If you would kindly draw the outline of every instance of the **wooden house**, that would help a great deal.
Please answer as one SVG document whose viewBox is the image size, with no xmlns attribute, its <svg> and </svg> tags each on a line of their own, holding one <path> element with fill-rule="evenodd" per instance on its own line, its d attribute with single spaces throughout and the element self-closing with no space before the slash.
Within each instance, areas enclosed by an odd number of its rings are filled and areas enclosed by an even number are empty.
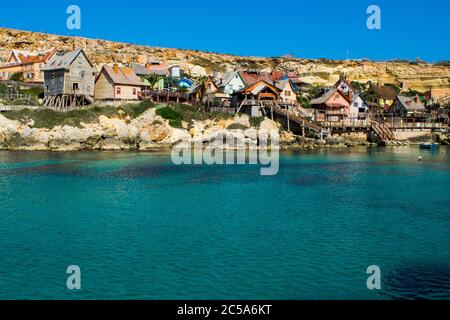
<svg viewBox="0 0 450 320">
<path fill-rule="evenodd" d="M 384 86 L 371 84 L 366 95 L 366 99 L 369 107 L 375 111 L 382 112 L 387 108 L 392 105 L 392 104 L 396 98 L 397 94 L 396 90 L 390 86 Z"/>
<path fill-rule="evenodd" d="M 397 96 L 394 102 L 387 112 L 389 114 L 398 117 L 414 119 L 422 118 L 426 118 L 426 110 L 424 105 L 418 96 L 413 97 Z"/>
<path fill-rule="evenodd" d="M 192 87 L 193 83 L 192 81 L 184 77 L 182 78 L 178 81 L 178 86 L 181 88 L 188 89 Z"/>
<path fill-rule="evenodd" d="M 368 106 L 366 101 L 361 93 L 353 93 L 352 98 L 349 109 L 349 119 L 350 123 L 355 125 L 358 124 L 365 124 L 367 119 L 368 111 Z"/>
<path fill-rule="evenodd" d="M 209 96 L 214 94 L 218 91 L 218 87 L 214 81 L 211 77 L 209 77 L 204 81 L 202 81 L 193 83 L 193 84 L 189 90 L 189 95 L 190 101 L 196 103 L 196 102 L 200 102 L 204 103 L 208 101 L 207 100 Z"/>
<path fill-rule="evenodd" d="M 280 80 L 275 82 L 277 88 L 281 89 L 280 99 L 283 104 L 295 105 L 297 102 L 297 95 L 295 91 L 294 87 L 291 81 L 289 80 Z"/>
<path fill-rule="evenodd" d="M 165 87 L 165 78 L 169 75 L 169 71 L 165 65 L 165 64 L 158 61 L 152 61 L 149 63 L 144 64 L 134 63 L 133 62 L 132 67 L 137 76 L 141 78 L 145 85 L 147 89 L 159 90 L 163 90 Z M 150 77 L 151 81 L 149 79 Z"/>
<path fill-rule="evenodd" d="M 232 106 L 236 108 L 238 112 L 243 111 L 249 113 L 253 117 L 260 117 L 266 114 L 265 108 L 271 105 L 278 105 L 280 96 L 282 90 L 271 84 L 263 80 L 260 80 L 256 82 L 247 86 L 241 90 L 234 93 L 232 101 Z"/>
<path fill-rule="evenodd" d="M 116 65 L 112 67 L 108 66 L 103 67 L 95 82 L 95 92 L 94 96 L 96 100 L 139 100 L 142 96 L 142 90 L 144 86 L 144 82 L 138 77 L 132 68 L 121 68 Z"/>
<path fill-rule="evenodd" d="M 93 103 L 94 90 L 95 70 L 92 64 L 82 49 L 79 49 L 72 52 L 62 53 L 56 53 L 48 62 L 43 69 L 44 73 L 44 106 L 51 107 L 58 109 L 68 109 L 82 106 Z"/>
<path fill-rule="evenodd" d="M 223 74 L 215 79 L 215 83 L 218 88 L 217 92 L 218 91 L 221 93 L 226 94 L 231 96 L 234 92 L 238 91 L 244 88 L 246 85 L 239 71 L 234 71 L 232 72 L 227 72 Z"/>
<path fill-rule="evenodd" d="M 338 89 L 335 88 L 328 91 L 320 97 L 311 101 L 310 105 L 316 110 L 315 121 L 322 122 L 343 122 L 347 121 L 349 116 L 350 102 L 346 96 Z"/>
<path fill-rule="evenodd" d="M 44 83 L 44 76 L 43 69 L 45 65 L 56 52 L 55 48 L 48 50 L 34 53 L 30 53 L 22 51 L 12 50 L 5 64 L 0 66 L 0 80 L 6 80 L 10 79 L 13 74 L 18 73 L 22 73 L 22 79 L 24 82 L 39 83 Z"/>
<path fill-rule="evenodd" d="M 344 77 L 340 77 L 339 81 L 335 84 L 335 87 L 349 100 L 353 100 L 353 96 L 358 93 L 357 92 L 353 87 L 349 79 L 346 78 L 348 77 L 342 76 Z"/>
</svg>

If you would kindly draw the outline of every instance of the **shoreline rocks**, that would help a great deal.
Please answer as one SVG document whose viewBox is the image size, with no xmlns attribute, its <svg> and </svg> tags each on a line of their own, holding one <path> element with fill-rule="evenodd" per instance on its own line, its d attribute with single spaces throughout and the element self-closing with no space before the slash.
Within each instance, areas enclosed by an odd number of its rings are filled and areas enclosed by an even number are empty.
<svg viewBox="0 0 450 320">
<path fill-rule="evenodd" d="M 127 118 L 100 116 L 97 123 L 81 123 L 80 127 L 64 126 L 57 126 L 51 129 L 34 127 L 34 121 L 29 120 L 26 124 L 0 116 L 0 150 L 37 151 L 53 151 L 57 152 L 78 151 L 154 151 L 167 150 L 180 143 L 187 143 L 193 146 L 205 146 L 215 142 L 218 148 L 241 150 L 246 149 L 270 149 L 272 146 L 261 143 L 258 130 L 269 132 L 273 130 L 279 130 L 279 149 L 283 150 L 294 149 L 303 149 L 308 150 L 326 148 L 372 147 L 378 145 L 366 141 L 337 137 L 330 137 L 322 141 L 298 136 L 281 129 L 279 124 L 269 119 L 263 120 L 258 128 L 252 127 L 249 117 L 245 115 L 239 116 L 226 120 L 215 120 L 193 121 L 182 128 L 174 128 L 170 126 L 168 121 L 157 115 L 155 109 L 149 109 L 138 117 L 132 120 Z M 385 145 L 391 146 L 406 146 L 412 144 L 408 141 L 400 142 L 396 141 Z M 442 138 L 442 142 L 449 140 Z"/>
</svg>

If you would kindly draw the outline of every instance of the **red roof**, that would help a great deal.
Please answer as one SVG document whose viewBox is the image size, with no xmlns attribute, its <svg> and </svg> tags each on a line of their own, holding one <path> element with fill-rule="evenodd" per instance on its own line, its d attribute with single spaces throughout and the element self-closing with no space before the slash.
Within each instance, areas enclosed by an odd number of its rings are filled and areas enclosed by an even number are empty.
<svg viewBox="0 0 450 320">
<path fill-rule="evenodd" d="M 57 50 L 51 50 L 44 54 L 40 55 L 30 55 L 26 56 L 22 54 L 22 53 L 18 55 L 19 59 L 21 60 L 21 64 L 40 63 L 46 63 L 53 55 L 56 51 Z"/>
<path fill-rule="evenodd" d="M 261 80 L 266 82 L 270 84 L 274 82 L 273 77 L 271 74 L 263 72 L 261 72 L 239 71 L 241 77 L 244 81 L 246 85 L 250 85 Z"/>
</svg>

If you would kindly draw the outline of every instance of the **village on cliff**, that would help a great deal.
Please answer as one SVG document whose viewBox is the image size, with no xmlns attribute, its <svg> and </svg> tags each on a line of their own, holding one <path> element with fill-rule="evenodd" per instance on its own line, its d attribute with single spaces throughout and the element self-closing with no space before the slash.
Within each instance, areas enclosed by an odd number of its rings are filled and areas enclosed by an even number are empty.
<svg viewBox="0 0 450 320">
<path fill-rule="evenodd" d="M 112 64 L 95 67 L 83 49 L 74 47 L 72 52 L 60 52 L 55 48 L 38 52 L 12 51 L 4 64 L 0 65 L 0 82 L 3 86 L 6 99 L 11 102 L 0 107 L 2 113 L 29 105 L 34 108 L 47 108 L 64 112 L 96 105 L 119 105 L 148 100 L 161 104 L 175 103 L 202 106 L 205 112 L 217 112 L 235 114 L 245 114 L 253 118 L 265 117 L 279 122 L 288 130 L 302 135 L 317 136 L 324 132 L 337 133 L 356 131 L 369 131 L 381 141 L 393 141 L 410 132 L 443 132 L 448 130 L 450 88 L 432 88 L 427 92 L 406 91 L 399 85 L 368 82 L 360 83 L 343 74 L 334 86 L 318 87 L 304 81 L 294 71 L 288 72 L 277 70 L 267 71 L 243 69 L 226 72 L 213 72 L 207 77 L 191 77 L 176 65 L 168 65 L 163 61 L 137 61 L 127 65 Z M 20 88 L 40 88 L 38 103 L 32 101 L 25 93 Z"/>
</svg>

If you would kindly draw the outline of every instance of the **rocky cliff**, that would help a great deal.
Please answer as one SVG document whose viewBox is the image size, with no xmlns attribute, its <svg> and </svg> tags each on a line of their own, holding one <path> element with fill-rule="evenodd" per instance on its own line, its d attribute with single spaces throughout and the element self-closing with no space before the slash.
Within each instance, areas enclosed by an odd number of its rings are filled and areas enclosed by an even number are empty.
<svg viewBox="0 0 450 320">
<path fill-rule="evenodd" d="M 330 85 L 335 83 L 341 74 L 346 74 L 353 80 L 362 82 L 371 81 L 383 83 L 394 83 L 406 89 L 410 88 L 415 90 L 424 91 L 433 88 L 450 88 L 450 66 L 446 65 L 440 65 L 412 62 L 337 61 L 323 59 L 319 60 L 288 58 L 269 58 L 245 57 L 188 50 L 170 49 L 144 46 L 100 40 L 54 35 L 0 28 L 0 57 L 5 58 L 12 49 L 26 50 L 30 51 L 53 47 L 63 50 L 71 50 L 75 47 L 83 47 L 89 56 L 99 69 L 104 64 L 113 63 L 128 64 L 134 61 L 144 63 L 149 60 L 155 59 L 167 62 L 168 66 L 176 64 L 182 67 L 184 71 L 194 76 L 202 76 L 210 74 L 214 71 L 220 72 L 242 68 L 260 69 L 264 71 L 274 70 L 295 71 L 305 82 L 317 85 Z"/>
</svg>

